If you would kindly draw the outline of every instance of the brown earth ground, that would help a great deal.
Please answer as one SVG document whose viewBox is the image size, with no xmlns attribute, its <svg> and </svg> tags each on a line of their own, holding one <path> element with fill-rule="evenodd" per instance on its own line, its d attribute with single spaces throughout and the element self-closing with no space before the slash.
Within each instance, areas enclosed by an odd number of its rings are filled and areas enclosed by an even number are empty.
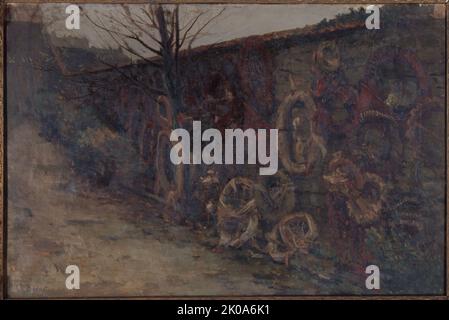
<svg viewBox="0 0 449 320">
<path fill-rule="evenodd" d="M 10 130 L 8 138 L 8 296 L 13 298 L 81 296 L 85 297 L 134 296 L 192 296 L 217 295 L 224 296 L 247 295 L 308 295 L 341 293 L 348 290 L 352 293 L 360 293 L 365 280 L 335 274 L 332 261 L 315 258 L 311 255 L 297 257 L 289 267 L 272 262 L 268 257 L 245 250 L 225 250 L 221 252 L 214 252 L 215 240 L 204 232 L 194 231 L 189 227 L 170 224 L 159 218 L 161 212 L 157 205 L 137 197 L 112 195 L 104 191 L 92 190 L 72 173 L 70 162 L 61 148 L 40 137 L 36 126 L 28 121 Z M 72 264 L 79 266 L 81 277 L 81 290 L 66 290 L 65 285 L 65 267 Z"/>
</svg>

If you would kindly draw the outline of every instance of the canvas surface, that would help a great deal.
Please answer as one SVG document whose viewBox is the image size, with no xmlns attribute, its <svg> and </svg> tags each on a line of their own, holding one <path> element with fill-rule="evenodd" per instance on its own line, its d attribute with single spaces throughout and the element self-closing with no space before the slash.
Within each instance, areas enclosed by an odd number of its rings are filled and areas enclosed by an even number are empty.
<svg viewBox="0 0 449 320">
<path fill-rule="evenodd" d="M 383 5 L 369 11 L 362 5 L 109 5 L 95 4 L 78 6 L 80 18 L 77 22 L 75 9 L 66 10 L 68 4 L 11 4 L 7 5 L 6 42 L 7 249 L 8 297 L 41 297 L 319 295 L 442 295 L 445 291 L 445 45 L 445 7 L 441 5 Z"/>
</svg>

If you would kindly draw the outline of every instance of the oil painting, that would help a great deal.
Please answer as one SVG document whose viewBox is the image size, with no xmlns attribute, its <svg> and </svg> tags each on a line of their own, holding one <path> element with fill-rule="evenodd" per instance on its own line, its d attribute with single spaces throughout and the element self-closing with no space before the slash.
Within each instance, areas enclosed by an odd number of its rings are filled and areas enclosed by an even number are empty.
<svg viewBox="0 0 449 320">
<path fill-rule="evenodd" d="M 314 296 L 345 295 L 443 295 L 445 291 L 446 116 L 445 5 L 395 5 L 247 4 L 7 4 L 6 23 L 6 122 L 7 296 L 13 298 L 70 297 Z"/>
</svg>

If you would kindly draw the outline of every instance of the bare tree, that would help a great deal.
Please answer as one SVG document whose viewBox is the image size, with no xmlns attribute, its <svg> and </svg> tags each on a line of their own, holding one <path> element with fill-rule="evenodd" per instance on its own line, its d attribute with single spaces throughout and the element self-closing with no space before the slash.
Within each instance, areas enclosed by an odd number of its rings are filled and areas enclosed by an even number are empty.
<svg viewBox="0 0 449 320">
<path fill-rule="evenodd" d="M 209 18 L 204 11 L 199 12 L 181 25 L 179 10 L 179 5 L 164 6 L 159 4 L 151 4 L 144 7 L 140 7 L 138 12 L 132 12 L 129 6 L 121 5 L 122 10 L 112 15 L 93 18 L 87 14 L 88 20 L 96 27 L 106 32 L 109 37 L 116 46 L 122 50 L 155 68 L 161 70 L 165 84 L 166 94 L 174 110 L 172 124 L 176 126 L 176 114 L 184 109 L 183 102 L 183 85 L 181 77 L 180 55 L 182 50 L 190 50 L 193 44 L 211 22 L 224 12 L 224 8 Z M 142 84 L 150 94 L 159 93 L 161 89 Z M 113 29 L 105 24 L 105 18 L 108 23 L 116 25 L 118 29 Z M 121 72 L 117 66 L 104 62 L 108 66 Z M 127 75 L 133 83 L 143 81 L 134 79 L 132 75 Z"/>
</svg>

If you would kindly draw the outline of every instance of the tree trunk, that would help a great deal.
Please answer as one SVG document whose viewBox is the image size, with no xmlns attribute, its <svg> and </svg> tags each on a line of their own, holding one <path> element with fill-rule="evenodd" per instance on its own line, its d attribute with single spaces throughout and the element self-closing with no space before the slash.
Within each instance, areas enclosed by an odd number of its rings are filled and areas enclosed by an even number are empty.
<svg viewBox="0 0 449 320">
<path fill-rule="evenodd" d="M 167 21 L 162 6 L 158 6 L 156 10 L 156 16 L 159 28 L 158 27 L 161 41 L 161 52 L 164 68 L 164 78 L 167 89 L 169 99 L 174 111 L 172 122 L 174 127 L 178 127 L 179 125 L 176 120 L 176 116 L 179 111 L 183 110 L 181 83 L 178 68 L 178 61 L 176 61 L 178 57 L 177 48 L 173 48 L 171 37 L 175 36 L 170 34 L 167 27 Z M 177 14 L 177 11 L 171 14 Z"/>
</svg>

